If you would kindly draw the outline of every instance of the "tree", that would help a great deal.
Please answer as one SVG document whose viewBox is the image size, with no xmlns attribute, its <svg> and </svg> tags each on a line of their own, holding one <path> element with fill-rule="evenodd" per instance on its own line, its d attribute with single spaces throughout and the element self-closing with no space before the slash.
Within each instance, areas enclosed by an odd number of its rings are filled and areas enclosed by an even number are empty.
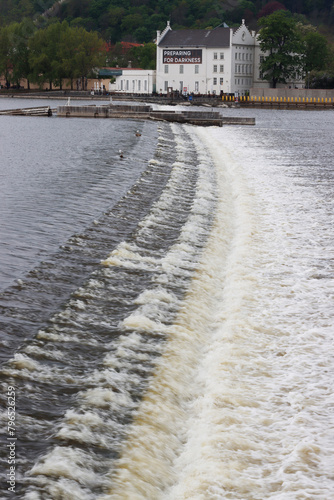
<svg viewBox="0 0 334 500">
<path fill-rule="evenodd" d="M 96 32 L 88 32 L 83 28 L 75 28 L 76 32 L 74 34 L 77 41 L 75 44 L 74 69 L 75 73 L 81 78 L 82 86 L 83 90 L 85 87 L 85 80 L 94 69 L 103 66 L 105 63 L 105 44 Z"/>
<path fill-rule="evenodd" d="M 63 23 L 56 22 L 43 29 L 38 30 L 31 38 L 29 45 L 30 49 L 29 60 L 31 68 L 31 79 L 40 85 L 49 81 L 50 91 L 53 85 L 62 85 L 63 78 L 70 78 L 72 88 L 74 78 L 81 78 L 83 82 L 93 68 L 104 65 L 105 59 L 105 45 L 96 32 L 87 32 L 83 27 L 70 27 L 65 20 Z"/>
<path fill-rule="evenodd" d="M 310 31 L 303 37 L 305 54 L 305 64 L 304 68 L 306 73 L 314 70 L 319 71 L 326 69 L 327 64 L 329 56 L 329 52 L 328 43 L 325 37 L 319 33 Z"/>
<path fill-rule="evenodd" d="M 37 83 L 41 86 L 48 81 L 50 90 L 52 89 L 52 85 L 61 83 L 62 77 L 63 79 L 61 60 L 59 52 L 59 42 L 61 34 L 61 23 L 53 23 L 46 28 L 38 30 L 31 38 L 29 42 L 29 61 L 31 68 L 31 72 L 30 77 L 33 82 Z"/>
<path fill-rule="evenodd" d="M 7 26 L 0 29 L 0 74 L 3 75 L 6 81 L 6 86 L 9 87 L 10 85 L 10 77 L 12 65 L 10 59 L 10 38 L 9 27 Z"/>
<path fill-rule="evenodd" d="M 296 23 L 291 16 L 289 11 L 279 10 L 268 16 L 261 18 L 259 21 L 260 28 L 259 37 L 260 46 L 262 51 L 265 55 L 260 65 L 261 72 L 263 73 L 265 79 L 271 82 L 272 87 L 276 89 L 277 83 L 285 83 L 303 68 L 303 46 L 301 37 L 296 27 Z"/>
<path fill-rule="evenodd" d="M 258 14 L 258 18 L 265 17 L 269 15 L 278 10 L 286 10 L 285 6 L 281 3 L 277 1 L 272 1 L 268 3 L 267 3 Z"/>
<path fill-rule="evenodd" d="M 142 46 L 131 48 L 129 55 L 130 56 L 134 66 L 144 69 L 156 69 L 156 47 L 155 43 L 147 43 Z"/>
<path fill-rule="evenodd" d="M 28 80 L 28 89 L 29 87 L 29 76 L 30 72 L 29 57 L 29 40 L 35 31 L 36 29 L 33 23 L 30 19 L 26 19 L 19 23 L 12 23 L 9 27 L 10 58 L 12 69 L 10 79 L 14 83 L 19 87 L 20 85 L 20 81 L 24 78 Z"/>
</svg>

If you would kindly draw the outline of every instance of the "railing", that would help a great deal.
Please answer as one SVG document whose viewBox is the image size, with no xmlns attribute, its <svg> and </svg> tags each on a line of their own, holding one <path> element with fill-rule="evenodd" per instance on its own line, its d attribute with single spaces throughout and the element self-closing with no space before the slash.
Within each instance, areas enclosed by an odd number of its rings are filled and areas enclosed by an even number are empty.
<svg viewBox="0 0 334 500">
<path fill-rule="evenodd" d="M 237 102 L 241 104 L 267 105 L 287 105 L 285 106 L 293 105 L 298 106 L 299 105 L 308 106 L 306 105 L 321 106 L 334 106 L 334 98 L 320 97 L 295 97 L 263 96 L 239 96 L 239 97 L 232 95 L 222 95 L 222 102 Z"/>
</svg>

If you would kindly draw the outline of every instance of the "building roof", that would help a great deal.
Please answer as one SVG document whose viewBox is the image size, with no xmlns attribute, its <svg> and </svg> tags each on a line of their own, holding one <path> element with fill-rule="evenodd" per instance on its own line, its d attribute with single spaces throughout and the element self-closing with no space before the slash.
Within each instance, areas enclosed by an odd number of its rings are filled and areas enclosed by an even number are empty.
<svg viewBox="0 0 334 500">
<path fill-rule="evenodd" d="M 163 37 L 159 44 L 159 47 L 201 47 L 199 46 L 208 47 L 230 47 L 230 28 L 219 27 L 212 30 L 176 30 L 174 31 L 170 29 Z"/>
<path fill-rule="evenodd" d="M 122 75 L 122 68 L 100 68 L 98 74 L 99 77 L 107 78 L 112 77 L 118 76 Z"/>
<path fill-rule="evenodd" d="M 110 67 L 103 67 L 105 68 L 100 68 L 98 72 L 98 76 L 101 78 L 107 78 L 125 75 L 128 71 L 129 73 L 137 71 L 145 72 L 145 74 L 147 74 L 155 70 L 149 70 L 141 68 L 128 68 L 130 67 L 124 68 L 118 67 L 114 68 Z"/>
<path fill-rule="evenodd" d="M 144 44 L 136 43 L 122 41 L 118 44 L 121 48 L 121 50 L 122 54 L 126 54 L 129 50 L 135 47 L 140 47 L 144 46 Z M 106 44 L 105 44 L 107 52 L 114 50 L 117 44 L 111 44 L 110 42 L 106 42 Z"/>
</svg>

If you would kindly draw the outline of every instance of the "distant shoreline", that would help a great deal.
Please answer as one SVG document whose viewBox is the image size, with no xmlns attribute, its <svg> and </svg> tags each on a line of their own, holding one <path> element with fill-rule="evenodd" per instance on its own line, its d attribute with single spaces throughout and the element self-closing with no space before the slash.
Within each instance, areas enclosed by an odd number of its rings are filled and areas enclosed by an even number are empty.
<svg viewBox="0 0 334 500">
<path fill-rule="evenodd" d="M 239 107 L 237 103 L 223 103 L 220 96 L 208 96 L 201 98 L 196 98 L 192 103 L 185 99 L 158 95 L 154 96 L 150 95 L 137 95 L 115 94 L 93 95 L 87 91 L 56 90 L 52 91 L 34 91 L 30 92 L 26 91 L 21 92 L 17 91 L 0 90 L 0 98 L 40 99 L 47 99 L 62 100 L 70 98 L 71 100 L 75 100 L 110 101 L 125 101 L 142 102 L 161 105 L 169 105 L 173 106 L 177 105 L 188 106 L 197 105 L 195 106 L 218 107 Z"/>
</svg>

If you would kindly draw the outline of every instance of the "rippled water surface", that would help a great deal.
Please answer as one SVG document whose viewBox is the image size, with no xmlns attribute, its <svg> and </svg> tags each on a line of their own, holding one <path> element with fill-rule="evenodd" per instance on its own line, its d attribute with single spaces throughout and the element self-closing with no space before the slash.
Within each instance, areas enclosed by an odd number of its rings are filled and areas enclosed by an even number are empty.
<svg viewBox="0 0 334 500">
<path fill-rule="evenodd" d="M 25 272 L 60 246 L 74 233 L 86 227 L 123 196 L 143 170 L 156 140 L 154 127 L 147 123 L 139 125 L 147 131 L 142 141 L 135 137 L 137 123 L 122 121 L 89 121 L 82 119 L 62 120 L 56 117 L 32 117 L 0 116 L 1 137 L 0 148 L 1 183 L 0 188 L 0 254 L 1 258 L 0 273 L 1 290 L 10 284 L 14 278 L 20 278 Z M 45 104 L 44 100 L 28 102 L 17 99 L 1 99 L 0 104 L 3 108 L 27 107 Z M 124 159 L 119 158 L 119 149 L 125 150 Z M 51 107 L 56 107 L 58 101 L 50 101 Z"/>
<path fill-rule="evenodd" d="M 261 500 L 329 499 L 333 497 L 333 402 L 332 395 L 333 349 L 333 185 L 332 142 L 334 119 L 332 112 L 307 112 L 223 109 L 225 115 L 256 116 L 256 127 L 206 128 L 151 122 L 14 117 L 0 117 L 1 130 L 0 263 L 1 350 L 3 498 L 12 498 L 6 478 L 14 452 L 15 463 L 11 472 L 17 498 L 32 500 L 143 499 L 147 500 L 216 499 Z M 15 394 L 15 434 L 8 427 L 8 385 Z"/>
</svg>

